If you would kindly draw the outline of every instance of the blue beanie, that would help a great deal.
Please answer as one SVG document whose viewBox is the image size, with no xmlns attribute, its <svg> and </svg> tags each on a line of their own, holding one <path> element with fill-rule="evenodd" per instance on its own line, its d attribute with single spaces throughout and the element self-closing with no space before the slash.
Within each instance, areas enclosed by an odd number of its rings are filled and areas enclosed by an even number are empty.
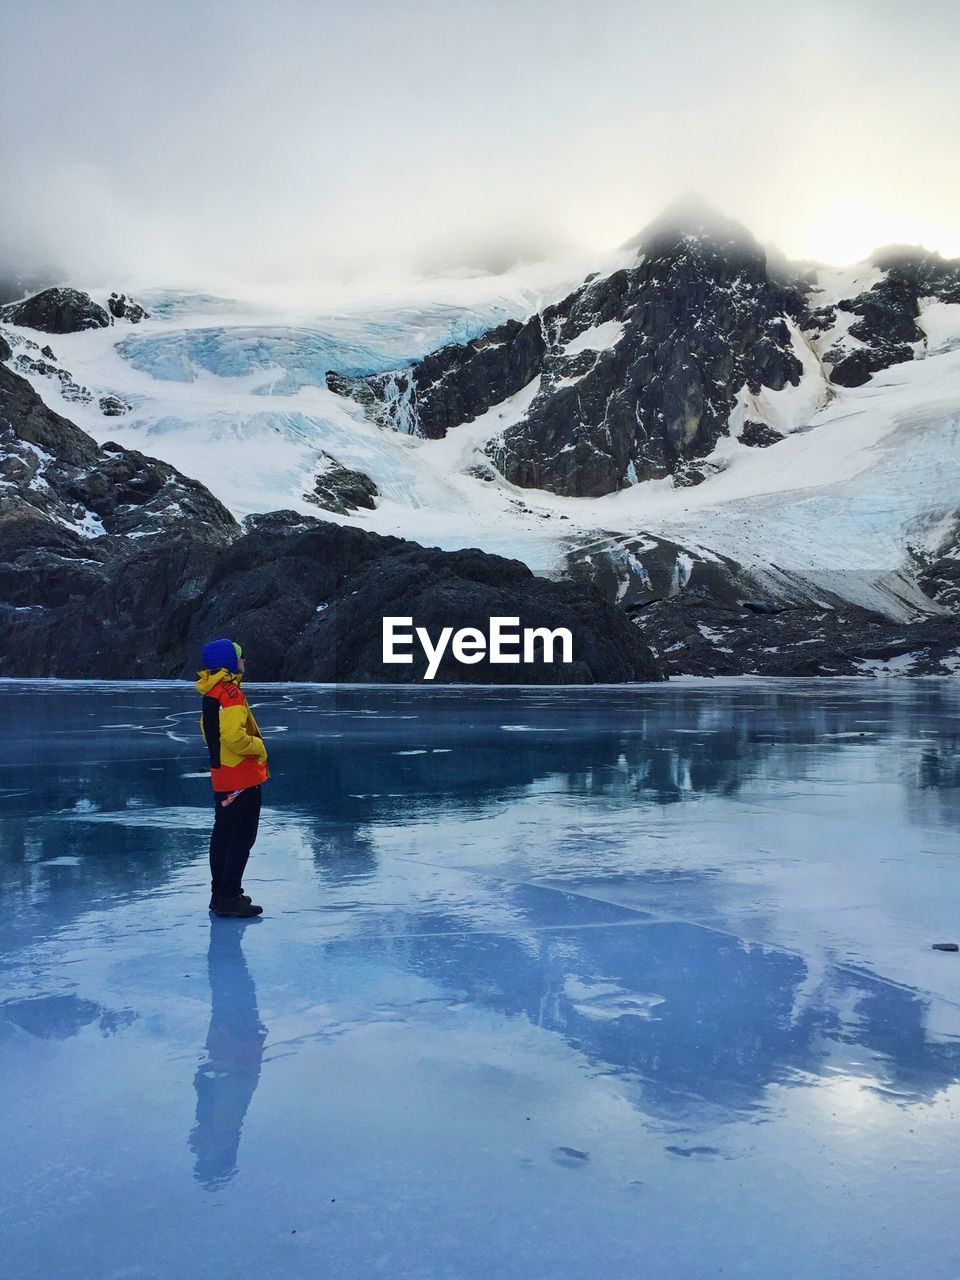
<svg viewBox="0 0 960 1280">
<path fill-rule="evenodd" d="M 235 673 L 239 672 L 239 658 L 238 647 L 228 639 L 218 639 L 205 644 L 202 649 L 202 661 L 204 669 L 211 670 L 217 670 L 222 668 Z"/>
</svg>

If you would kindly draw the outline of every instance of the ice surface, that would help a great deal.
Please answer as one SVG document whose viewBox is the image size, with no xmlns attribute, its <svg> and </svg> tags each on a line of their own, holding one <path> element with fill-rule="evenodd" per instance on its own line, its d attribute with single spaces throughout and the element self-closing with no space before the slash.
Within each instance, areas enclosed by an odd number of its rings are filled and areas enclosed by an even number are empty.
<svg viewBox="0 0 960 1280">
<path fill-rule="evenodd" d="M 410 363 L 442 345 L 467 342 L 514 315 L 515 308 L 496 303 L 476 312 L 450 307 L 400 311 L 385 317 L 330 317 L 330 328 L 273 324 L 200 327 L 157 333 L 137 331 L 116 344 L 118 353 L 136 369 L 159 381 L 194 382 L 204 371 L 227 379 L 262 371 L 271 373 L 256 386 L 256 394 L 292 395 L 305 386 L 325 387 L 328 370 L 350 375 L 380 372 Z"/>
<path fill-rule="evenodd" d="M 500 1277 L 805 1280 L 837 1275 L 953 1280 L 960 1264 L 953 1221 L 960 1041 L 960 961 L 929 946 L 957 938 L 960 696 L 953 682 L 681 681 L 666 686 L 565 691 L 250 686 L 272 752 L 262 828 L 245 883 L 267 910 L 251 925 L 208 918 L 205 846 L 211 810 L 190 686 L 0 682 L 0 708 L 7 731 L 0 852 L 5 907 L 0 1059 L 4 1090 L 3 1267 L 19 1280 L 149 1277 Z"/>
</svg>

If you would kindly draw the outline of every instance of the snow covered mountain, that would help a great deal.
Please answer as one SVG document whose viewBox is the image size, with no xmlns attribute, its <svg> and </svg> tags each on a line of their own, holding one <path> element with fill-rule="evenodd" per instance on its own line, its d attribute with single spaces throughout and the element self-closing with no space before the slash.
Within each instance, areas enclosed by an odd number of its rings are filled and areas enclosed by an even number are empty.
<svg viewBox="0 0 960 1280">
<path fill-rule="evenodd" d="M 643 481 L 676 474 L 689 483 L 703 475 L 686 469 L 690 460 L 708 456 L 735 416 L 738 430 L 758 395 L 798 387 L 804 374 L 803 349 L 790 315 L 801 312 L 800 296 L 769 278 L 764 251 L 737 223 L 708 221 L 708 215 L 667 213 L 642 235 L 632 262 L 608 275 L 591 277 L 570 295 L 520 324 L 509 323 L 466 345 L 449 346 L 403 371 L 360 380 L 330 375 L 331 388 L 357 397 L 383 425 L 435 439 L 510 397 L 522 394 L 528 402 L 521 417 L 488 441 L 484 453 L 508 482 L 574 497 L 600 497 Z M 809 392 L 800 396 L 800 413 L 818 407 Z"/>
<path fill-rule="evenodd" d="M 904 617 L 929 605 L 914 588 L 914 558 L 951 550 L 940 543 L 960 497 L 960 382 L 960 265 L 921 250 L 889 249 L 851 271 L 768 265 L 765 253 L 743 228 L 702 211 L 673 211 L 638 236 L 630 264 L 589 280 L 567 297 L 520 324 L 509 323 L 466 345 L 452 345 L 407 368 L 360 379 L 330 374 L 330 388 L 354 399 L 375 422 L 418 437 L 470 439 L 457 461 L 481 476 L 522 486 L 534 517 L 567 515 L 585 532 L 590 522 L 600 535 L 574 549 L 573 556 L 620 562 L 620 598 L 644 595 L 651 535 L 678 543 L 696 558 L 725 557 L 753 570 L 776 599 L 846 600 Z M 545 494 L 601 500 L 558 504 Z"/>
<path fill-rule="evenodd" d="M 784 262 L 766 254 L 745 229 L 702 209 L 672 209 L 578 284 L 571 269 L 530 268 L 508 276 L 424 281 L 375 297 L 340 296 L 295 309 L 156 290 L 136 294 L 145 311 L 93 289 L 79 321 L 53 328 L 19 302 L 0 311 L 11 363 L 51 408 L 68 416 L 95 439 L 155 456 L 205 485 L 236 517 L 281 508 L 453 550 L 472 546 L 521 560 L 542 576 L 588 579 L 632 614 L 677 670 L 788 670 L 787 645 L 809 644 L 807 669 L 871 670 L 914 625 L 940 627 L 914 650 L 905 670 L 951 670 L 960 588 L 960 265 L 919 249 L 895 248 L 847 270 Z M 870 639 L 870 617 L 887 626 Z"/>
</svg>

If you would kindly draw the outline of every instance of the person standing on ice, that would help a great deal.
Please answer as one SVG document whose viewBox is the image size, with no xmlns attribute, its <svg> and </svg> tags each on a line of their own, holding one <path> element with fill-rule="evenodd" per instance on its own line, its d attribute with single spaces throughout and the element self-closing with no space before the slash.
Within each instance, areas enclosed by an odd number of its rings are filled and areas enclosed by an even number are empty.
<svg viewBox="0 0 960 1280">
<path fill-rule="evenodd" d="M 247 918 L 260 915 L 263 909 L 242 892 L 242 877 L 257 834 L 261 805 L 261 784 L 269 777 L 266 746 L 241 686 L 245 665 L 240 646 L 225 638 L 205 644 L 202 650 L 202 668 L 195 686 L 202 699 L 201 732 L 208 748 L 215 805 L 215 820 L 210 842 L 211 889 L 210 909 L 218 916 Z"/>
</svg>

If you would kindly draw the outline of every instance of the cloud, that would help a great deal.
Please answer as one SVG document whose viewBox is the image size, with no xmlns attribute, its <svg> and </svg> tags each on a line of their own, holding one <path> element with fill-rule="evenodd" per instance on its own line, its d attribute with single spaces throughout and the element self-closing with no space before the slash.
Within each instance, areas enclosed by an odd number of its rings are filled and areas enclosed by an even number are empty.
<svg viewBox="0 0 960 1280">
<path fill-rule="evenodd" d="M 794 256 L 866 253 L 875 239 L 923 239 L 947 252 L 960 253 L 960 181 L 950 160 L 960 116 L 950 63 L 960 24 L 957 7 L 937 0 L 912 13 L 884 0 L 780 6 L 748 0 L 663 6 L 634 0 L 439 0 L 316 2 L 94 0 L 23 5 L 4 0 L 4 39 L 0 57 L 0 151 L 7 190 L 0 226 L 0 255 L 23 262 L 55 260 L 80 279 L 278 286 L 383 269 L 503 268 L 515 260 L 564 252 L 573 245 L 597 252 L 624 241 L 681 191 L 691 187 Z"/>
</svg>

